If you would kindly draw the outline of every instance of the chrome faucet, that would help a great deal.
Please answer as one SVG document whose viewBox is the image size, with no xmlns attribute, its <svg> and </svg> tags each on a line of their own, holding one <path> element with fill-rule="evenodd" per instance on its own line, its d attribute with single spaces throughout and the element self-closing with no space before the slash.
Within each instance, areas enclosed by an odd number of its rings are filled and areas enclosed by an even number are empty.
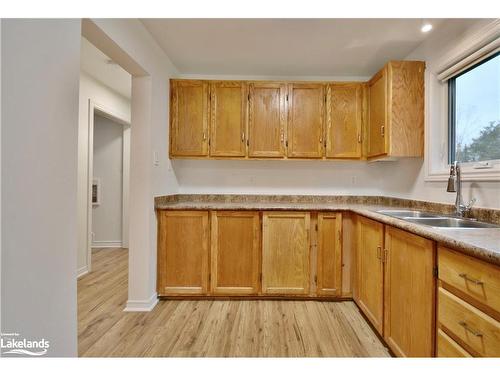
<svg viewBox="0 0 500 375">
<path fill-rule="evenodd" d="M 455 210 L 455 214 L 460 217 L 470 216 L 471 209 L 476 200 L 474 197 L 466 206 L 463 202 L 462 193 L 461 169 L 460 165 L 456 160 L 451 166 L 449 180 L 448 178 L 447 192 L 456 192 Z"/>
</svg>

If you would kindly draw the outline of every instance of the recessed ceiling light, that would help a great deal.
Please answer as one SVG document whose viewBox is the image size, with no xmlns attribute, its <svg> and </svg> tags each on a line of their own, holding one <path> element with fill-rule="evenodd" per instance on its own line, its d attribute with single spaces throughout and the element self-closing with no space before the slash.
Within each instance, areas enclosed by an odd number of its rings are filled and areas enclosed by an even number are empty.
<svg viewBox="0 0 500 375">
<path fill-rule="evenodd" d="M 432 24 L 428 23 L 424 23 L 421 28 L 421 31 L 425 33 L 428 32 L 433 28 Z"/>
</svg>

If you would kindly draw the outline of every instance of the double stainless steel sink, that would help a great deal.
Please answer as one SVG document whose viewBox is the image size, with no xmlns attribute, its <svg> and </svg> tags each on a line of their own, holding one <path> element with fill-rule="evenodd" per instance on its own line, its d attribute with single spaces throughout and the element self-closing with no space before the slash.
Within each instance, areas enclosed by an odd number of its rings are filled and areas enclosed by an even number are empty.
<svg viewBox="0 0 500 375">
<path fill-rule="evenodd" d="M 499 226 L 492 224 L 469 219 L 445 216 L 439 214 L 415 210 L 379 210 L 378 213 L 401 219 L 409 222 L 439 228 L 500 228 Z"/>
</svg>

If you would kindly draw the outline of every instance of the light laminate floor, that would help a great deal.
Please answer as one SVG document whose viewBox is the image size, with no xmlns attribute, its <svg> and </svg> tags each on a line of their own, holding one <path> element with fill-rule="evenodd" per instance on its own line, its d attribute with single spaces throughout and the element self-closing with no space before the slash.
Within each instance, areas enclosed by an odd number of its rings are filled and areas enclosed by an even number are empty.
<svg viewBox="0 0 500 375">
<path fill-rule="evenodd" d="M 122 312 L 127 298 L 128 251 L 123 249 L 95 249 L 92 258 L 93 272 L 78 280 L 78 301 L 79 355 L 86 357 L 140 357 L 144 356 L 163 357 L 385 357 L 390 354 L 361 315 L 353 302 L 277 301 L 160 301 L 153 311 L 148 313 L 128 313 Z"/>
</svg>

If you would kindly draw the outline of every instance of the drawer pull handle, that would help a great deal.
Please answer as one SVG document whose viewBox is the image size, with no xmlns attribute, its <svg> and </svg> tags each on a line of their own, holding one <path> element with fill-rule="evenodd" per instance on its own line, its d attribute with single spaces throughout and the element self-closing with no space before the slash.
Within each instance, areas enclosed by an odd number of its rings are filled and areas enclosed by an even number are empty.
<svg viewBox="0 0 500 375">
<path fill-rule="evenodd" d="M 466 273 L 460 273 L 459 276 L 463 278 L 467 281 L 468 281 L 477 285 L 483 285 L 484 283 L 482 281 L 468 277 Z"/>
<path fill-rule="evenodd" d="M 470 332 L 473 335 L 477 337 L 482 337 L 483 335 L 482 333 L 469 327 L 467 323 L 464 321 L 460 321 L 459 324 L 461 326 L 466 330 Z"/>
</svg>

